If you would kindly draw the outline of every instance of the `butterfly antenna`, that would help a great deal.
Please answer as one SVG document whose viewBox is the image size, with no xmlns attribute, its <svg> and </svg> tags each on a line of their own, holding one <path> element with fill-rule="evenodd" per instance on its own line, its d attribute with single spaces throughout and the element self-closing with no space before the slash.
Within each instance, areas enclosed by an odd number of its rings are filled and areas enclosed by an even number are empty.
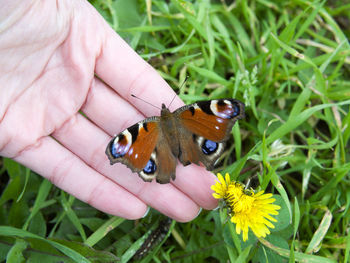
<svg viewBox="0 0 350 263">
<path fill-rule="evenodd" d="M 151 103 L 140 98 L 133 94 L 131 94 L 131 96 L 144 102 L 160 110 L 161 110 L 161 108 L 156 106 Z"/>
<path fill-rule="evenodd" d="M 179 91 L 180 91 L 186 82 L 189 77 L 190 76 L 186 76 L 186 77 L 180 86 Z M 178 94 L 179 93 L 176 93 L 173 98 L 169 104 L 167 108 L 169 108 L 172 103 Z"/>
</svg>

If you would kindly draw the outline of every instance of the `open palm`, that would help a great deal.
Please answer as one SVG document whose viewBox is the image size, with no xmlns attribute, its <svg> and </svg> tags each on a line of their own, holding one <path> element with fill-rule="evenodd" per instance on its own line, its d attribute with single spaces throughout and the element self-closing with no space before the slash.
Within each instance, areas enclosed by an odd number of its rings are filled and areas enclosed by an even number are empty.
<svg viewBox="0 0 350 263">
<path fill-rule="evenodd" d="M 62 189 L 97 208 L 108 213 L 132 219 L 138 218 L 144 215 L 148 205 L 179 221 L 188 221 L 196 216 L 200 207 L 211 209 L 218 205 L 211 195 L 210 185 L 214 182 L 215 177 L 203 168 L 194 165 L 177 167 L 177 179 L 171 184 L 161 185 L 154 182 L 146 183 L 122 164 L 110 165 L 104 153 L 110 137 L 147 116 L 159 115 L 159 111 L 131 97 L 132 93 L 156 105 L 169 102 L 175 94 L 164 80 L 119 37 L 88 2 L 82 0 L 76 1 L 8 1 L 0 12 L 0 84 L 0 154 L 20 162 L 46 178 Z M 177 98 L 172 105 L 172 109 L 182 105 L 181 100 Z"/>
</svg>

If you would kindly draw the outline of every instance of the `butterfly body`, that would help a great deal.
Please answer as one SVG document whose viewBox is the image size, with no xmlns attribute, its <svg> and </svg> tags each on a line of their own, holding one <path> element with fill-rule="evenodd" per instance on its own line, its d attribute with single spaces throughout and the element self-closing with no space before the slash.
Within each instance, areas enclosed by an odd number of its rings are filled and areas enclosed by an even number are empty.
<svg viewBox="0 0 350 263">
<path fill-rule="evenodd" d="M 191 163 L 200 164 L 204 164 L 208 170 L 212 170 L 216 162 L 224 150 L 224 144 L 229 138 L 233 124 L 239 119 L 244 118 L 244 104 L 238 100 L 232 99 L 221 99 L 219 100 L 201 101 L 196 103 L 184 106 L 172 112 L 163 104 L 161 111 L 161 116 L 154 116 L 137 123 L 126 129 L 112 139 L 108 145 L 106 151 L 107 156 L 112 164 L 119 162 L 127 165 L 133 172 L 137 172 L 144 181 L 152 181 L 155 177 L 158 183 L 169 183 L 171 179 L 175 180 L 175 171 L 177 159 L 185 166 Z"/>
</svg>

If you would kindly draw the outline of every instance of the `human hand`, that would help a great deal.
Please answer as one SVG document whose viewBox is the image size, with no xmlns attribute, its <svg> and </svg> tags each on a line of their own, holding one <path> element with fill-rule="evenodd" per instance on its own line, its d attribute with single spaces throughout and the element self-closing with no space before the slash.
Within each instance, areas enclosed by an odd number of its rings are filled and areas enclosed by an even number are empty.
<svg viewBox="0 0 350 263">
<path fill-rule="evenodd" d="M 130 219 L 140 218 L 145 214 L 148 205 L 178 221 L 189 221 L 197 215 L 200 206 L 206 209 L 213 209 L 217 204 L 211 194 L 210 186 L 214 183 L 215 176 L 195 164 L 185 167 L 178 165 L 175 180 L 171 184 L 161 185 L 155 182 L 145 183 L 125 166 L 121 164 L 110 165 L 104 151 L 112 135 L 117 133 L 147 116 L 159 115 L 160 111 L 130 96 L 134 94 L 155 105 L 168 104 L 174 96 L 174 92 L 152 67 L 136 54 L 108 25 L 90 4 L 84 0 L 70 1 L 24 1 L 17 0 L 6 2 L 0 11 L 0 84 L 0 155 L 9 157 L 23 164 L 43 176 L 62 189 L 102 211 Z M 171 105 L 171 110 L 183 105 L 178 96 Z"/>
</svg>

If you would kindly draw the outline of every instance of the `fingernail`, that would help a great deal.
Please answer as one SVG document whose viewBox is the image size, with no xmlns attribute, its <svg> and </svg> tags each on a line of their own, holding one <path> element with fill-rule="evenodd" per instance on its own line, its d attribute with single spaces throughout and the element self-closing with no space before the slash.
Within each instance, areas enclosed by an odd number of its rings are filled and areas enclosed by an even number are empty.
<svg viewBox="0 0 350 263">
<path fill-rule="evenodd" d="M 145 218 L 148 214 L 150 210 L 150 207 L 147 207 L 147 209 L 145 213 L 142 218 Z"/>
<path fill-rule="evenodd" d="M 197 218 L 202 211 L 203 210 L 201 206 L 195 218 Z"/>
<path fill-rule="evenodd" d="M 220 205 L 218 205 L 218 206 L 212 209 L 214 211 L 219 209 L 220 207 Z"/>
</svg>

